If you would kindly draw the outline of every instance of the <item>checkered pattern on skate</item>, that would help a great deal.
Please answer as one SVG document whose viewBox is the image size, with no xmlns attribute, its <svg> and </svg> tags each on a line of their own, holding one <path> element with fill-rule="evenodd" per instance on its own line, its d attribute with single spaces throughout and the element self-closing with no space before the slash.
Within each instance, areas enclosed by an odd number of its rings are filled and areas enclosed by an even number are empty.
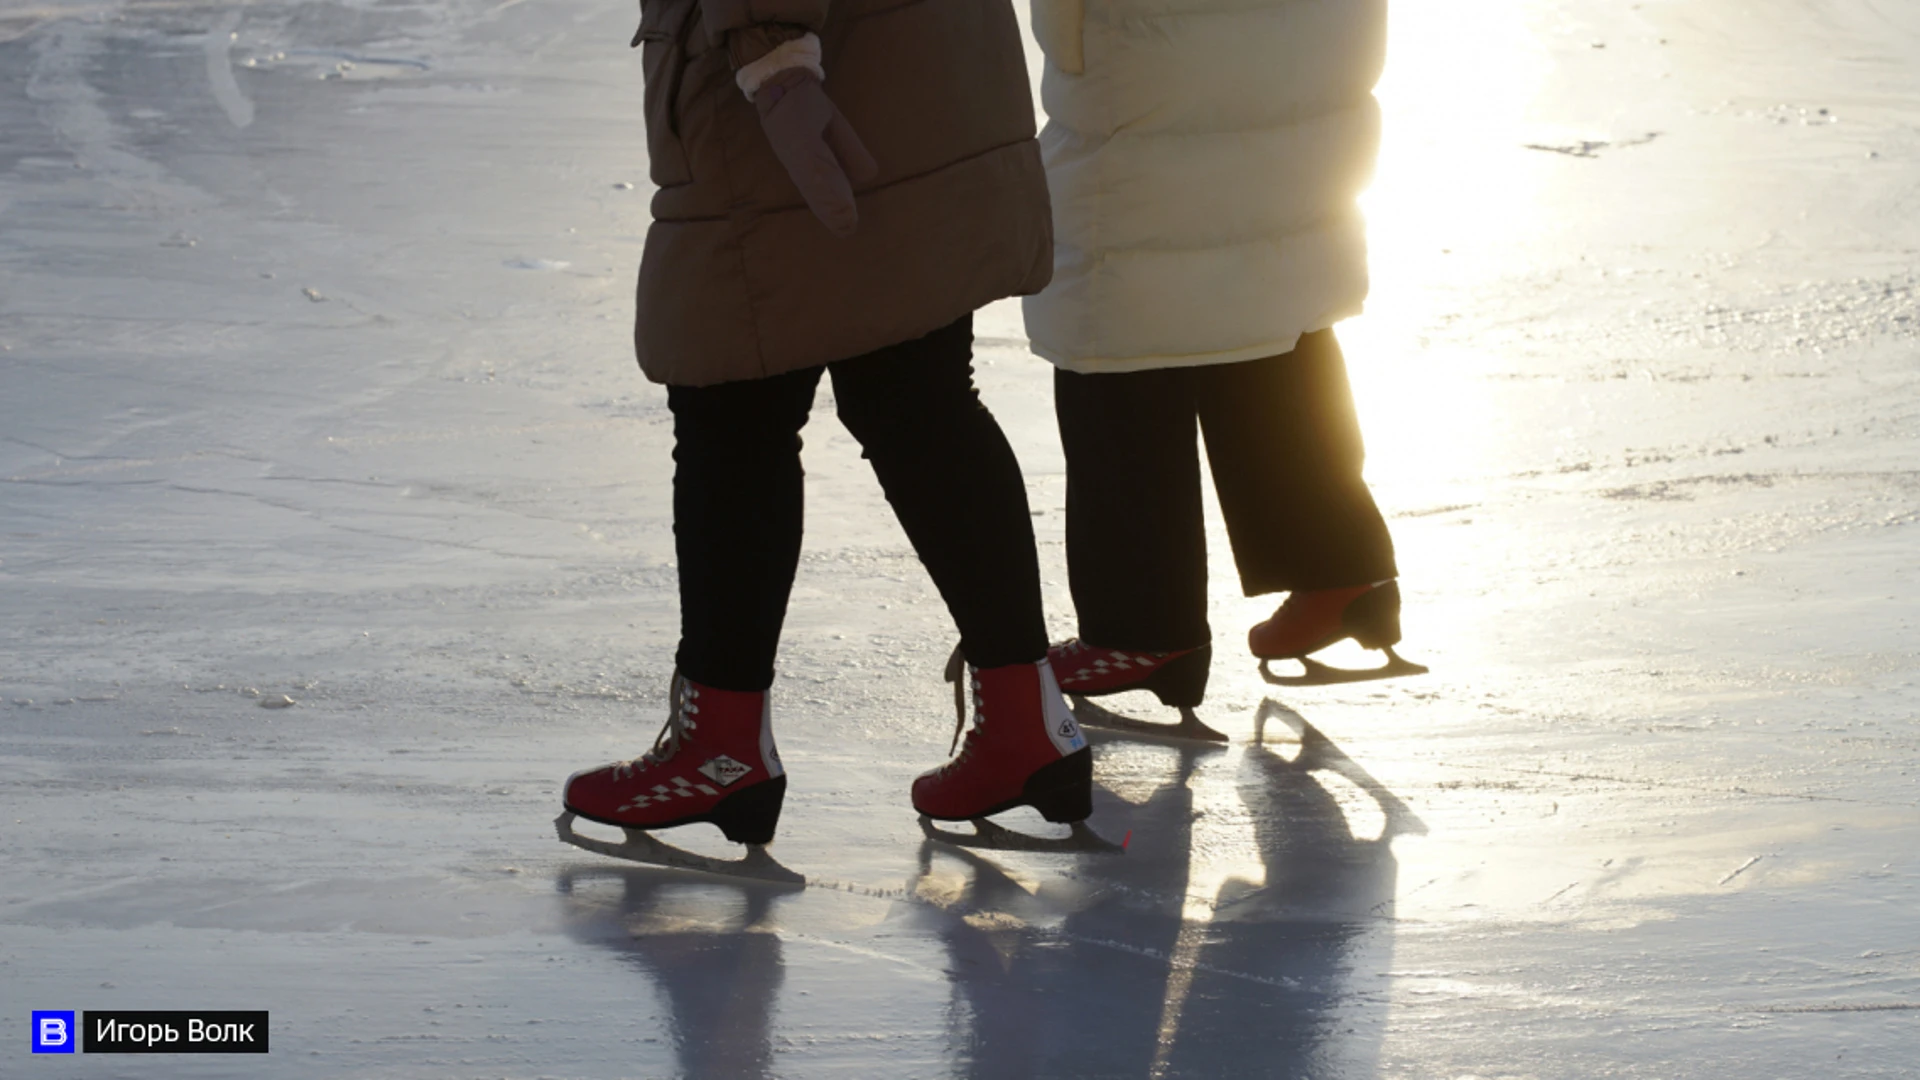
<svg viewBox="0 0 1920 1080">
<path fill-rule="evenodd" d="M 625 812 L 656 804 L 702 795 L 710 796 L 720 794 L 717 789 L 705 783 L 690 782 L 685 776 L 674 776 L 668 783 L 656 784 L 649 790 L 638 795 L 618 808 L 618 812 Z"/>
<path fill-rule="evenodd" d="M 1083 665 L 1060 677 L 1060 683 L 1063 689 L 1086 683 L 1103 684 L 1111 681 L 1146 675 L 1170 659 L 1169 654 L 1137 654 L 1116 650 L 1109 650 L 1104 654 L 1085 661 Z"/>
</svg>

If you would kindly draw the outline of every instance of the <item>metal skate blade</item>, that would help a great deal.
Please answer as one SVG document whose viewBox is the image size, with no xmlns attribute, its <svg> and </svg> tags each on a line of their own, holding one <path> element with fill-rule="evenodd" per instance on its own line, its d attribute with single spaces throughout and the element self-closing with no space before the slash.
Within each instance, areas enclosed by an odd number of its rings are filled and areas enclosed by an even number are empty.
<svg viewBox="0 0 1920 1080">
<path fill-rule="evenodd" d="M 1177 723 L 1164 723 L 1141 720 L 1116 713 L 1084 697 L 1075 695 L 1069 698 L 1074 717 L 1082 726 L 1157 739 L 1214 744 L 1224 744 L 1230 741 L 1228 736 L 1200 721 L 1192 708 L 1180 708 L 1181 718 Z"/>
<path fill-rule="evenodd" d="M 923 834 L 930 840 L 963 848 L 1046 853 L 1101 854 L 1125 854 L 1125 847 L 1103 838 L 1084 822 L 1071 823 L 1069 836 L 1056 838 L 1035 836 L 1000 826 L 984 818 L 971 819 L 974 833 L 965 833 L 939 828 L 927 815 L 921 815 L 919 821 Z"/>
<path fill-rule="evenodd" d="M 1390 647 L 1383 649 L 1387 659 L 1380 667 L 1369 669 L 1348 669 L 1331 666 L 1307 657 L 1296 658 L 1303 668 L 1301 675 L 1282 675 L 1274 673 L 1270 668 L 1271 660 L 1262 659 L 1259 670 L 1266 682 L 1273 685 L 1294 687 L 1332 685 L 1373 681 L 1429 673 L 1428 667 L 1403 659 Z"/>
<path fill-rule="evenodd" d="M 746 845 L 746 854 L 740 859 L 731 860 L 709 857 L 668 844 L 641 830 L 625 829 L 626 841 L 617 843 L 579 834 L 572 826 L 576 816 L 570 809 L 555 819 L 556 832 L 561 841 L 591 852 L 636 863 L 713 875 L 735 880 L 747 880 L 791 888 L 801 888 L 807 884 L 806 878 L 776 861 L 762 845 Z"/>
</svg>

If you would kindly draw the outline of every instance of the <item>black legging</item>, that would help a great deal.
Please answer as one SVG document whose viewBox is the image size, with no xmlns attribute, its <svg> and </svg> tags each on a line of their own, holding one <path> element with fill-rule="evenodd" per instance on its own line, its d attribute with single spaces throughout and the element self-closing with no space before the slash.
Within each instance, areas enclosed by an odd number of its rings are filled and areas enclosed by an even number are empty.
<svg viewBox="0 0 1920 1080">
<path fill-rule="evenodd" d="M 969 315 L 927 336 L 824 366 L 762 379 L 695 388 L 667 388 L 675 423 L 674 515 L 683 627 L 676 660 L 686 678 L 719 689 L 756 692 L 772 685 L 778 641 L 801 546 L 804 503 L 799 431 L 806 422 L 822 370 L 831 372 L 839 417 L 864 450 L 900 522 L 953 615 L 968 661 L 982 668 L 1039 660 L 1047 647 L 1031 519 L 1019 465 L 1003 434 L 972 384 L 972 321 Z"/>
<path fill-rule="evenodd" d="M 1070 584 L 1082 639 L 1101 647 L 1172 651 L 1208 643 L 1206 547 L 1195 427 L 1204 434 L 1211 471 L 1245 595 L 1361 584 L 1396 576 L 1393 542 L 1362 476 L 1364 448 L 1341 352 L 1331 330 L 1303 335 L 1291 353 L 1246 362 L 1107 374 L 1055 373 L 1056 409 L 1067 465 L 1067 548 Z"/>
</svg>

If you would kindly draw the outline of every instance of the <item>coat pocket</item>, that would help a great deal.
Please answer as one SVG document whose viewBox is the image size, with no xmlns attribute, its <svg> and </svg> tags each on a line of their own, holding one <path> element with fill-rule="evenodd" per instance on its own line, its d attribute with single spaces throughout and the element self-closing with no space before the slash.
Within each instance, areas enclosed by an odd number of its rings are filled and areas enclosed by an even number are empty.
<svg viewBox="0 0 1920 1080">
<path fill-rule="evenodd" d="M 1084 73 L 1084 32 L 1085 0 L 1032 0 L 1032 25 L 1035 38 L 1050 62 L 1063 73 L 1077 76 Z"/>
<path fill-rule="evenodd" d="M 641 48 L 644 82 L 644 116 L 651 182 L 663 188 L 689 183 L 692 179 L 690 163 L 678 131 L 677 104 L 682 78 L 687 66 L 687 37 L 698 0 L 640 0 L 641 20 L 631 44 Z"/>
</svg>

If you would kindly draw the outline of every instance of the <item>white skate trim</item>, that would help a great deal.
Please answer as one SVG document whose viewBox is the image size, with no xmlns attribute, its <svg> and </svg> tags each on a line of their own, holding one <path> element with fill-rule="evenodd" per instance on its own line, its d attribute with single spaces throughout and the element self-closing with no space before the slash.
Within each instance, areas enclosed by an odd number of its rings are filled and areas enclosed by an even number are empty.
<svg viewBox="0 0 1920 1080">
<path fill-rule="evenodd" d="M 730 786 L 752 771 L 752 767 L 723 754 L 710 759 L 699 767 L 697 771 L 715 781 L 722 787 Z"/>
<path fill-rule="evenodd" d="M 615 810 L 616 814 L 647 807 L 651 805 L 701 795 L 711 796 L 720 794 L 719 790 L 705 784 L 692 782 L 682 776 L 675 776 L 666 784 L 657 784 L 650 791 L 641 793 Z"/>
<path fill-rule="evenodd" d="M 816 34 L 809 33 L 799 38 L 782 43 L 757 60 L 743 66 L 734 73 L 736 83 L 748 100 L 752 100 L 765 83 L 780 73 L 797 68 L 807 70 L 824 83 L 825 77 L 821 59 L 821 44 Z"/>
<path fill-rule="evenodd" d="M 1086 739 L 1068 706 L 1047 660 L 1043 659 L 1036 664 L 1039 670 L 1044 721 L 1049 739 L 1063 758 L 1087 746 Z"/>
<path fill-rule="evenodd" d="M 762 765 L 766 770 L 769 778 L 784 776 L 784 768 L 775 745 L 771 725 L 771 689 L 763 697 L 763 707 L 761 721 L 760 750 Z"/>
</svg>

